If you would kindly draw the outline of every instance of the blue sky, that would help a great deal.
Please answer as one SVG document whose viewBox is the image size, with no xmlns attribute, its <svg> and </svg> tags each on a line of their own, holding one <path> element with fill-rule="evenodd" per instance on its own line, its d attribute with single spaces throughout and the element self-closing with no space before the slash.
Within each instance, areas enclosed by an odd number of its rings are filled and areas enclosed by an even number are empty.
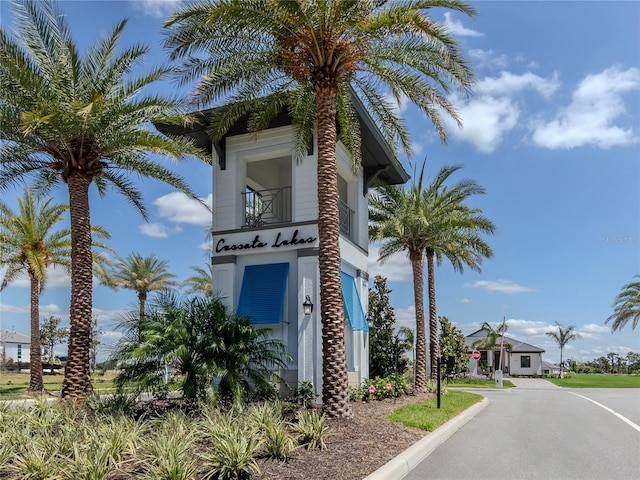
<svg viewBox="0 0 640 480">
<path fill-rule="evenodd" d="M 616 294 L 640 269 L 640 2 L 481 2 L 475 3 L 481 14 L 475 19 L 435 10 L 433 17 L 451 28 L 475 69 L 478 80 L 472 96 L 450 95 L 465 124 L 462 131 L 450 124 L 448 145 L 442 145 L 429 121 L 410 105 L 398 105 L 410 128 L 414 156 L 405 166 L 409 173 L 426 158 L 428 174 L 434 175 L 442 165 L 463 164 L 455 179 L 471 178 L 486 188 L 486 194 L 469 201 L 497 224 L 497 234 L 489 239 L 495 256 L 482 264 L 482 273 L 467 271 L 461 275 L 444 262 L 436 271 L 438 313 L 451 319 L 467 335 L 485 321 L 497 324 L 506 318 L 510 336 L 546 349 L 543 358 L 557 362 L 560 350 L 545 334 L 556 321 L 564 325 L 576 325 L 583 338 L 567 345 L 563 357 L 586 361 L 612 352 L 640 351 L 640 331 L 628 327 L 614 335 L 604 323 Z M 113 233 L 110 243 L 123 257 L 132 251 L 166 260 L 180 281 L 190 275 L 189 265 L 204 266 L 208 260 L 205 237 L 211 214 L 161 183 L 147 182 L 140 184 L 150 216 L 148 224 L 120 196 L 92 197 L 92 221 Z M 159 29 L 164 18 L 180 1 L 115 1 L 62 1 L 77 42 L 86 46 L 124 17 L 129 18 L 123 45 L 141 41 L 152 47 L 147 66 L 164 62 Z M 399 325 L 410 325 L 415 320 L 410 268 L 402 254 L 379 266 L 375 246 L 370 247 L 370 276 L 380 273 L 388 278 Z M 105 345 L 118 338 L 112 327 L 122 312 L 136 307 L 135 293 L 124 290 L 117 293 L 99 286 L 94 290 L 94 312 L 104 333 L 102 339 Z M 0 293 L 0 326 L 28 334 L 28 287 L 24 278 Z M 68 321 L 69 279 L 63 272 L 53 271 L 41 302 L 41 316 L 57 315 Z M 212 182 L 209 167 L 191 162 L 177 166 L 198 195 L 210 203 Z M 5 29 L 12 23 L 9 2 L 0 1 L 0 22 Z M 3 200 L 14 204 L 19 192 L 2 192 Z M 56 200 L 66 202 L 64 191 L 58 190 Z M 162 92 L 174 87 L 166 83 L 157 87 Z"/>
</svg>

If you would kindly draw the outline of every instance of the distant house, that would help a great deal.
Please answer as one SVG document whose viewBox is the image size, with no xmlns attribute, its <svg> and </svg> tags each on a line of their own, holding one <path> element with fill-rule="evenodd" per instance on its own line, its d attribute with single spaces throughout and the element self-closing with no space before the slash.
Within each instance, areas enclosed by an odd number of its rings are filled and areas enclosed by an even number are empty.
<svg viewBox="0 0 640 480">
<path fill-rule="evenodd" d="M 542 362 L 542 373 L 546 375 L 559 375 L 560 373 L 560 366 L 544 360 Z"/>
<path fill-rule="evenodd" d="M 28 356 L 30 343 L 30 339 L 28 336 L 6 329 L 0 329 L 0 353 L 5 361 L 11 359 L 16 362 L 24 362 L 28 361 Z"/>
<path fill-rule="evenodd" d="M 505 375 L 524 376 L 538 376 L 544 374 L 543 367 L 542 354 L 546 351 L 540 348 L 518 340 L 505 336 L 504 341 L 504 345 L 510 345 L 510 348 L 504 348 L 502 355 L 502 362 L 500 365 L 500 341 L 498 341 L 498 347 L 492 351 L 484 350 L 480 348 L 474 348 L 473 345 L 476 341 L 486 338 L 486 332 L 482 330 L 478 330 L 465 337 L 465 341 L 470 353 L 475 349 L 480 350 L 480 360 L 476 361 L 471 358 L 469 368 L 471 372 L 479 372 L 486 368 L 488 370 L 496 370 L 501 368 Z"/>
</svg>

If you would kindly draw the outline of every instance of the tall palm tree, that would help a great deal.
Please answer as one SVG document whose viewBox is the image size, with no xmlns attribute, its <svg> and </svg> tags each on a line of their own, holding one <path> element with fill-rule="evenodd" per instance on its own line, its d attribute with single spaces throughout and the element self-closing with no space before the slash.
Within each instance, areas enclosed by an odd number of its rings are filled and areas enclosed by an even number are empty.
<svg viewBox="0 0 640 480">
<path fill-rule="evenodd" d="M 168 262 L 160 260 L 153 254 L 143 258 L 138 252 L 132 252 L 124 259 L 118 258 L 114 268 L 104 283 L 114 288 L 124 288 L 136 291 L 139 304 L 139 320 L 143 320 L 145 313 L 145 305 L 149 292 L 163 290 L 170 290 L 180 284 L 177 281 L 173 280 L 176 276 L 168 271 Z"/>
<path fill-rule="evenodd" d="M 92 263 L 89 189 L 92 184 L 101 196 L 112 186 L 121 193 L 147 218 L 140 193 L 129 177 L 131 173 L 162 180 L 193 198 L 197 198 L 180 177 L 170 171 L 150 154 L 161 154 L 176 159 L 201 153 L 184 139 L 169 139 L 150 129 L 149 121 L 160 119 L 165 122 L 178 122 L 178 100 L 143 93 L 144 88 L 171 73 L 168 68 L 155 68 L 137 77 L 132 74 L 142 63 L 148 48 L 142 44 L 122 49 L 118 45 L 127 21 L 122 21 L 81 55 L 68 27 L 66 18 L 53 1 L 18 0 L 14 5 L 16 34 L 10 34 L 0 27 L 0 190 L 31 178 L 36 180 L 33 188 L 45 192 L 57 184 L 64 184 L 69 196 L 70 213 L 72 282 L 71 286 L 69 351 L 61 397 L 82 399 L 92 390 L 89 373 L 89 350 L 91 338 L 92 296 Z"/>
<path fill-rule="evenodd" d="M 165 24 L 167 31 L 166 45 L 172 52 L 172 59 L 183 59 L 180 70 L 183 82 L 199 80 L 195 93 L 196 105 L 205 106 L 222 98 L 227 104 L 214 112 L 209 133 L 215 139 L 221 138 L 240 117 L 249 114 L 249 130 L 256 131 L 266 128 L 277 113 L 286 110 L 297 127 L 294 145 L 295 156 L 301 159 L 312 139 L 314 127 L 317 132 L 317 154 L 319 267 L 323 349 L 323 403 L 328 416 L 351 417 L 345 354 L 343 308 L 341 295 L 336 146 L 340 125 L 340 139 L 352 154 L 354 169 L 360 165 L 360 129 L 353 101 L 354 94 L 359 96 L 391 146 L 399 141 L 409 155 L 410 147 L 406 129 L 389 98 L 411 100 L 434 123 L 442 139 L 446 138 L 441 111 L 459 123 L 457 113 L 444 95 L 452 86 L 469 89 L 474 77 L 449 32 L 428 16 L 431 7 L 450 8 L 472 16 L 476 11 L 470 6 L 456 0 L 431 0 L 404 2 L 389 0 L 338 1 L 278 0 L 200 0 L 192 3 L 169 18 Z"/>
<path fill-rule="evenodd" d="M 550 331 L 546 332 L 546 335 L 556 340 L 560 348 L 560 378 L 563 378 L 563 350 L 567 343 L 571 341 L 576 340 L 582 338 L 581 334 L 576 331 L 576 327 L 572 325 L 565 327 L 556 321 L 557 330 Z"/>
<path fill-rule="evenodd" d="M 634 331 L 640 321 L 640 280 L 625 284 L 621 291 L 616 297 L 613 305 L 614 313 L 604 322 L 608 324 L 612 320 L 612 331 L 621 330 L 631 319 L 632 323 L 632 329 Z M 635 275 L 636 278 L 640 278 L 640 275 Z"/>
<path fill-rule="evenodd" d="M 188 267 L 196 273 L 184 280 L 183 285 L 188 287 L 186 291 L 187 294 L 201 294 L 210 297 L 213 295 L 213 268 L 211 263 L 207 263 L 207 269 L 196 266 Z"/>
<path fill-rule="evenodd" d="M 0 201 L 0 242 L 3 246 L 4 254 L 0 259 L 0 265 L 6 265 L 7 269 L 0 287 L 0 291 L 7 287 L 21 274 L 27 272 L 30 282 L 30 379 L 28 392 L 40 392 L 44 391 L 41 351 L 39 316 L 39 303 L 40 295 L 47 285 L 47 268 L 51 266 L 70 268 L 70 256 L 71 250 L 70 233 L 68 228 L 54 230 L 55 225 L 63 220 L 63 214 L 68 211 L 68 205 L 52 204 L 53 198 L 38 202 L 29 191 L 25 190 L 23 198 L 18 198 L 18 212 L 13 212 L 6 203 Z"/>
<path fill-rule="evenodd" d="M 39 298 L 46 286 L 49 267 L 59 266 L 69 270 L 71 266 L 71 249 L 70 230 L 66 228 L 53 230 L 55 225 L 63 220 L 63 216 L 69 209 L 68 205 L 60 204 L 52 204 L 53 198 L 38 201 L 29 190 L 25 190 L 22 198 L 18 198 L 18 212 L 14 212 L 6 203 L 0 201 L 0 243 L 3 247 L 3 254 L 0 258 L 0 265 L 8 266 L 0 287 L 0 292 L 15 280 L 19 275 L 26 272 L 30 281 L 30 380 L 28 391 L 39 392 L 44 391 L 42 365 L 39 314 Z M 102 254 L 94 252 L 94 265 L 97 271 L 105 267 L 107 260 Z M 108 239 L 111 235 L 100 227 L 92 226 L 92 231 L 95 237 Z M 94 241 L 94 245 L 110 250 L 108 246 Z"/>
<path fill-rule="evenodd" d="M 463 203 L 470 195 L 485 193 L 481 186 L 470 180 L 462 180 L 449 187 L 444 184 L 452 174 L 461 168 L 460 166 L 444 166 L 428 186 L 424 186 L 424 163 L 419 178 L 407 189 L 396 186 L 382 186 L 369 197 L 370 216 L 369 235 L 371 240 L 383 242 L 378 256 L 382 262 L 395 253 L 407 251 L 412 268 L 416 317 L 416 335 L 415 388 L 419 391 L 426 390 L 426 346 L 423 287 L 423 267 L 425 256 L 427 261 L 429 304 L 429 327 L 431 375 L 435 378 L 439 355 L 439 345 L 435 290 L 435 263 L 440 263 L 445 256 L 450 261 L 456 271 L 462 272 L 465 265 L 477 271 L 483 257 L 492 257 L 491 247 L 483 239 L 481 234 L 492 234 L 495 229 L 493 223 L 484 217 L 479 209 L 471 209 Z"/>
</svg>

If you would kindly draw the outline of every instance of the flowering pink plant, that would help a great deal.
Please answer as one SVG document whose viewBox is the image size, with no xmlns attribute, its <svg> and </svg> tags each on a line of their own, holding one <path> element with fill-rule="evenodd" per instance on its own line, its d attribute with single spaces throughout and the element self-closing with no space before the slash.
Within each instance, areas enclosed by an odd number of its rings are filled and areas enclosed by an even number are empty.
<svg viewBox="0 0 640 480">
<path fill-rule="evenodd" d="M 389 383 L 388 382 L 385 386 L 386 390 L 391 390 L 392 388 L 391 384 Z"/>
<path fill-rule="evenodd" d="M 373 394 L 374 392 L 375 394 L 376 388 L 374 385 L 371 385 L 370 387 L 369 385 L 368 391 Z"/>
</svg>

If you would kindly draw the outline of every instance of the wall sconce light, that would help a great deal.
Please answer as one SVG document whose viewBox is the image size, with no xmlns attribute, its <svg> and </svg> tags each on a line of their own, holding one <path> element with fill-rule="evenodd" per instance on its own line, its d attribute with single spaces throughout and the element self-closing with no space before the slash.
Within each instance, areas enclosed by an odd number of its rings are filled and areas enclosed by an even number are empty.
<svg viewBox="0 0 640 480">
<path fill-rule="evenodd" d="M 312 303 L 309 295 L 306 295 L 305 301 L 304 301 L 302 305 L 303 307 L 303 312 L 305 316 L 307 315 L 311 315 L 313 311 L 313 303 Z"/>
<path fill-rule="evenodd" d="M 373 318 L 369 312 L 366 319 L 368 328 L 371 329 L 373 328 L 374 324 L 375 323 Z"/>
</svg>

